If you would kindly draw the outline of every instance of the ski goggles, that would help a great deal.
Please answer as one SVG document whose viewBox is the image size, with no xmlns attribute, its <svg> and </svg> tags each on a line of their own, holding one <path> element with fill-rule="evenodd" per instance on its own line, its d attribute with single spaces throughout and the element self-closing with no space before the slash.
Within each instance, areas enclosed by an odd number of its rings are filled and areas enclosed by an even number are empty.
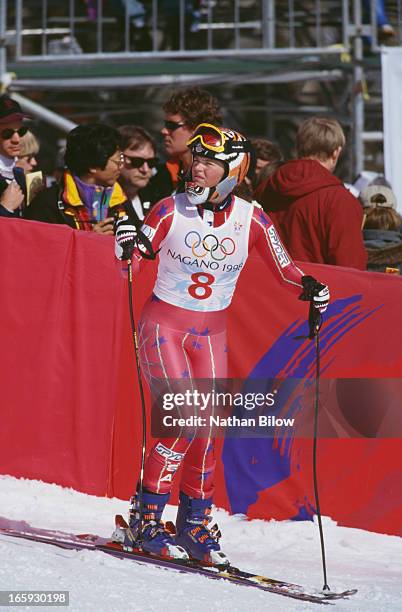
<svg viewBox="0 0 402 612">
<path fill-rule="evenodd" d="M 0 133 L 1 136 L 3 140 L 8 140 L 12 138 L 15 133 L 18 133 L 19 136 L 22 137 L 27 133 L 28 129 L 29 128 L 24 126 L 18 129 L 9 128 L 3 129 Z"/>
<path fill-rule="evenodd" d="M 199 141 L 205 149 L 218 153 L 224 152 L 227 139 L 226 135 L 218 128 L 211 124 L 203 123 L 198 126 L 191 139 L 187 143 L 188 147 Z"/>
</svg>

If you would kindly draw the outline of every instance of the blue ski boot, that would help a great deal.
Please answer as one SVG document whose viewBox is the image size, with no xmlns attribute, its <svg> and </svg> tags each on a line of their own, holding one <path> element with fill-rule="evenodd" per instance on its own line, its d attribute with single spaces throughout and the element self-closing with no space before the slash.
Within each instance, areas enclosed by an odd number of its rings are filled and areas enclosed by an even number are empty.
<svg viewBox="0 0 402 612">
<path fill-rule="evenodd" d="M 208 524 L 213 519 L 210 516 L 212 499 L 198 499 L 190 497 L 180 491 L 180 499 L 178 513 L 176 523 L 176 543 L 185 549 L 190 556 L 198 560 L 216 565 L 228 565 L 229 561 L 225 554 L 220 549 L 219 541 L 221 534 L 216 524 L 212 528 L 208 528 Z"/>
<path fill-rule="evenodd" d="M 125 550 L 131 551 L 135 548 L 139 548 L 149 553 L 162 556 L 179 559 L 189 559 L 186 551 L 176 544 L 174 538 L 166 529 L 164 524 L 161 519 L 164 508 L 169 498 L 169 494 L 156 494 L 144 491 L 142 497 L 143 501 L 142 506 L 142 520 L 140 526 L 140 504 L 138 492 L 131 500 L 128 528 L 119 534 L 114 533 L 114 540 L 120 540 Z"/>
</svg>

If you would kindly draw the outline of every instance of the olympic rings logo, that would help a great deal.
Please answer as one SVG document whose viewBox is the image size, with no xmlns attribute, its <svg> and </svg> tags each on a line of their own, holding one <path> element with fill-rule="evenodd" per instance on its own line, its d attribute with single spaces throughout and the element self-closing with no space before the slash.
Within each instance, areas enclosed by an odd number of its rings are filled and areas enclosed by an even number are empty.
<svg viewBox="0 0 402 612">
<path fill-rule="evenodd" d="M 209 254 L 214 261 L 223 261 L 228 256 L 232 255 L 236 249 L 236 245 L 232 238 L 228 237 L 223 238 L 220 242 L 216 236 L 212 234 L 205 235 L 203 239 L 197 231 L 193 230 L 188 232 L 185 238 L 185 243 L 188 248 L 191 248 L 193 255 L 198 258 L 202 258 Z"/>
</svg>

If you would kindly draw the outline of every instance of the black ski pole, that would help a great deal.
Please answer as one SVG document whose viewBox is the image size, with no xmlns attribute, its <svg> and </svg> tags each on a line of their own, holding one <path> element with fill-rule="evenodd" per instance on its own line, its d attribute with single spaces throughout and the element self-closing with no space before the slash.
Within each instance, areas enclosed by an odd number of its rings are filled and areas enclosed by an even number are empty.
<svg viewBox="0 0 402 612">
<path fill-rule="evenodd" d="M 127 259 L 128 269 L 128 290 L 129 304 L 130 320 L 134 347 L 135 359 L 136 363 L 141 402 L 142 416 L 142 445 L 141 462 L 139 484 L 137 492 L 138 494 L 139 510 L 138 539 L 141 540 L 141 532 L 143 516 L 143 488 L 144 472 L 146 449 L 146 435 L 147 431 L 146 426 L 146 412 L 144 392 L 142 381 L 138 343 L 134 314 L 133 301 L 133 294 L 132 287 L 133 283 L 132 264 L 131 258 Z"/>
<path fill-rule="evenodd" d="M 309 338 L 315 340 L 316 364 L 315 387 L 314 422 L 313 451 L 313 477 L 315 501 L 320 538 L 321 551 L 323 574 L 324 583 L 323 587 L 323 591 L 331 591 L 327 581 L 327 574 L 324 535 L 323 531 L 321 514 L 319 496 L 317 476 L 317 452 L 318 430 L 319 394 L 320 370 L 320 354 L 319 333 L 322 323 L 322 316 L 318 309 L 314 306 L 313 302 L 310 302 L 309 315 Z"/>
</svg>

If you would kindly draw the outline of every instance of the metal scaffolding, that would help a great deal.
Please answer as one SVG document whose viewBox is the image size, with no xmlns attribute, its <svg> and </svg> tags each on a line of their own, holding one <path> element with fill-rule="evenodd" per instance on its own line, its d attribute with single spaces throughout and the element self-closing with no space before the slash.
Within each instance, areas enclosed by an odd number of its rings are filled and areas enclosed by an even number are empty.
<svg viewBox="0 0 402 612">
<path fill-rule="evenodd" d="M 365 143 L 383 139 L 381 129 L 365 129 L 365 54 L 377 57 L 385 35 L 378 0 L 175 0 L 117 0 L 107 3 L 97 0 L 93 3 L 49 0 L 0 0 L 0 78 L 3 90 L 17 91 L 48 90 L 82 91 L 89 87 L 103 91 L 147 86 L 193 84 L 211 85 L 284 84 L 313 81 L 321 84 L 343 82 L 350 88 L 351 115 L 354 137 L 354 172 L 359 173 L 364 167 Z M 395 43 L 402 43 L 402 0 L 384 3 L 393 21 Z M 34 113 L 61 129 L 69 129 L 70 121 L 64 122 L 37 104 Z"/>
<path fill-rule="evenodd" d="M 73 55 L 92 61 L 106 59 L 130 59 L 205 58 L 206 54 L 217 57 L 250 56 L 300 55 L 304 53 L 340 53 L 332 44 L 348 47 L 349 2 L 334 0 L 206 0 L 179 0 L 175 2 L 163 0 L 119 0 L 103 4 L 101 0 L 97 1 L 95 9 L 79 10 L 79 4 L 71 0 L 62 4 L 46 0 L 38 3 L 31 0 L 16 0 L 14 4 L 15 12 L 15 61 L 54 61 L 56 54 L 59 60 L 71 60 Z M 325 32 L 329 28 L 336 30 L 334 41 L 328 43 Z"/>
</svg>

